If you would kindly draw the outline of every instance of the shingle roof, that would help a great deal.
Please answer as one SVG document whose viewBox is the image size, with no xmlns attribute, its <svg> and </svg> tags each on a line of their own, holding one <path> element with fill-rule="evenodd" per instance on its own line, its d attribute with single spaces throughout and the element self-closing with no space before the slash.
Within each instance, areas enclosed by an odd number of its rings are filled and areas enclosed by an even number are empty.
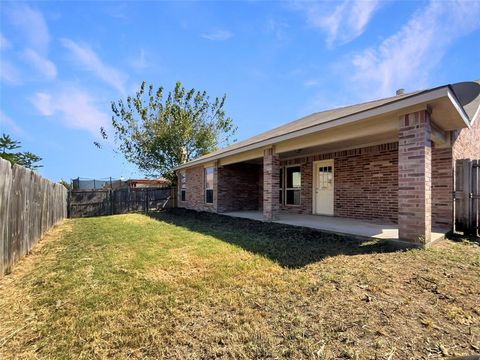
<svg viewBox="0 0 480 360">
<path fill-rule="evenodd" d="M 249 138 L 192 160 L 194 163 L 206 161 L 211 158 L 222 154 L 284 135 L 293 132 L 332 121 L 351 115 L 359 113 L 379 107 L 421 94 L 445 87 L 450 87 L 457 97 L 465 112 L 471 121 L 478 110 L 480 103 L 480 80 L 473 82 L 468 82 L 458 83 L 451 85 L 446 85 L 428 89 L 416 91 L 390 97 L 367 102 L 333 109 L 315 113 L 309 115 Z M 187 165 L 183 163 L 182 167 Z"/>
</svg>

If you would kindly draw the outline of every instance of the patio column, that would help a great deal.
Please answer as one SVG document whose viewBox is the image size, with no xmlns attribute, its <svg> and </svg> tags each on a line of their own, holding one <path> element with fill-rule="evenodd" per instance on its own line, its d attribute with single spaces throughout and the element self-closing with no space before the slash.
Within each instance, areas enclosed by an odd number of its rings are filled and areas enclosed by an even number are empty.
<svg viewBox="0 0 480 360">
<path fill-rule="evenodd" d="M 279 159 L 278 154 L 275 153 L 274 147 L 264 150 L 263 165 L 263 180 L 264 184 L 263 189 L 263 217 L 265 221 L 270 221 L 278 219 L 279 207 Z"/>
<path fill-rule="evenodd" d="M 400 116 L 399 132 L 399 148 L 398 152 L 399 160 L 398 216 L 399 236 L 400 240 L 421 246 L 428 244 L 431 240 L 431 134 L 430 114 L 425 110 Z"/>
</svg>

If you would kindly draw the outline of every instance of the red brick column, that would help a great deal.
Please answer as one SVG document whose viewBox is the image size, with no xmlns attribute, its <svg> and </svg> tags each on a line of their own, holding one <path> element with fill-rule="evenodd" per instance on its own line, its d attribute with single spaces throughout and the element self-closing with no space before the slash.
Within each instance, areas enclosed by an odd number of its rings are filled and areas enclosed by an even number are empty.
<svg viewBox="0 0 480 360">
<path fill-rule="evenodd" d="M 279 207 L 279 157 L 275 152 L 274 148 L 264 150 L 263 167 L 263 218 L 267 221 L 278 219 Z"/>
<path fill-rule="evenodd" d="M 431 192 L 431 175 L 432 171 L 431 160 L 431 132 L 430 115 L 426 110 L 400 116 L 399 143 L 399 165 L 398 222 L 400 240 L 423 246 L 429 243 L 431 239 L 431 207 L 432 203 Z"/>
</svg>

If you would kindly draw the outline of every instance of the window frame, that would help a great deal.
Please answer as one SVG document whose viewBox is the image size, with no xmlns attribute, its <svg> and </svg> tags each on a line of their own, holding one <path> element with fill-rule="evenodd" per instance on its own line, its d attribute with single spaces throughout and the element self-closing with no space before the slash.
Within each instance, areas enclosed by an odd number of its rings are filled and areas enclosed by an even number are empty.
<svg viewBox="0 0 480 360">
<path fill-rule="evenodd" d="M 301 191 L 302 189 L 302 168 L 301 164 L 293 164 L 291 165 L 285 165 L 281 168 L 283 168 L 283 187 L 282 191 L 283 195 L 283 200 L 281 204 L 281 205 L 285 206 L 298 207 L 302 205 Z M 298 187 L 289 187 L 287 186 L 288 180 L 288 173 L 287 168 L 291 168 L 292 167 L 298 167 L 300 171 L 300 186 Z M 300 192 L 299 203 L 297 204 L 288 204 L 287 201 L 287 192 L 289 191 L 298 191 Z"/>
<path fill-rule="evenodd" d="M 180 171 L 180 180 L 179 195 L 180 201 L 185 202 L 186 200 L 186 191 L 187 185 L 186 187 L 187 177 L 187 173 L 185 169 L 181 170 Z"/>
<path fill-rule="evenodd" d="M 279 203 L 280 205 L 284 205 L 284 180 L 285 170 L 284 166 L 280 166 L 279 169 L 280 174 L 279 175 Z"/>
<path fill-rule="evenodd" d="M 213 205 L 214 203 L 214 178 L 215 168 L 212 166 L 208 166 L 210 167 L 204 167 L 204 203 L 207 205 Z M 207 180 L 208 170 L 211 169 L 212 171 L 212 181 L 211 188 L 207 187 Z M 212 193 L 212 201 L 210 202 L 207 201 L 207 191 L 211 191 Z"/>
</svg>

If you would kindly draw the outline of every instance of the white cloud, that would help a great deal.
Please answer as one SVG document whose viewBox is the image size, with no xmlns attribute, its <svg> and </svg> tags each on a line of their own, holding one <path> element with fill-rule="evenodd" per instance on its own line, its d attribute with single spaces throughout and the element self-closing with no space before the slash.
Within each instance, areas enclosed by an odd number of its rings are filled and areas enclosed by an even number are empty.
<svg viewBox="0 0 480 360">
<path fill-rule="evenodd" d="M 480 27 L 480 3 L 468 1 L 448 1 L 442 2 L 432 1 L 424 8 L 419 9 L 399 32 L 386 39 L 377 47 L 367 49 L 353 57 L 353 76 L 350 81 L 361 91 L 368 94 L 369 98 L 381 96 L 389 96 L 394 94 L 395 89 L 401 88 L 414 89 L 428 85 L 428 81 L 432 72 L 441 61 L 447 50 L 454 40 Z"/>
<path fill-rule="evenodd" d="M 311 87 L 319 85 L 319 81 L 316 79 L 308 79 L 304 81 L 304 85 L 308 87 Z"/>
<path fill-rule="evenodd" d="M 40 113 L 41 115 L 46 116 L 52 116 L 55 112 L 53 108 L 52 100 L 52 96 L 48 93 L 38 92 L 31 101 Z"/>
<path fill-rule="evenodd" d="M 97 104 L 94 98 L 88 93 L 72 87 L 70 87 L 54 93 L 40 92 L 35 94 L 31 101 L 41 115 L 48 117 L 57 115 L 64 125 L 71 128 L 85 130 L 89 132 L 97 138 L 99 135 L 100 126 L 107 127 L 109 122 L 109 116 L 97 108 Z"/>
<path fill-rule="evenodd" d="M 323 30 L 327 36 L 327 45 L 331 46 L 335 43 L 345 44 L 360 36 L 365 30 L 369 22 L 380 6 L 380 1 L 376 0 L 344 0 L 336 6 L 333 11 L 326 8 L 329 3 L 307 2 L 297 2 L 295 7 L 301 10 L 305 13 L 308 23 L 312 26 Z"/>
<path fill-rule="evenodd" d="M 10 48 L 11 46 L 10 42 L 0 33 L 0 50 L 2 50 Z"/>
<path fill-rule="evenodd" d="M 130 64 L 134 69 L 141 70 L 148 68 L 150 65 L 151 64 L 147 61 L 145 51 L 144 49 L 141 49 L 140 52 L 137 57 L 133 58 L 130 62 Z"/>
<path fill-rule="evenodd" d="M 3 56 L 1 56 L 0 59 L 0 80 L 3 82 L 13 85 L 20 85 L 22 82 L 21 74 L 17 67 Z"/>
<path fill-rule="evenodd" d="M 233 35 L 230 31 L 219 29 L 220 30 L 216 30 L 209 33 L 203 34 L 201 36 L 202 38 L 214 41 L 224 41 L 230 39 Z"/>
<path fill-rule="evenodd" d="M 16 3 L 10 7 L 8 13 L 11 23 L 17 27 L 19 31 L 24 34 L 27 44 L 31 47 L 42 53 L 46 53 L 50 41 L 50 37 L 47 25 L 42 13 L 25 4 Z"/>
<path fill-rule="evenodd" d="M 13 133 L 18 134 L 22 134 L 24 133 L 22 129 L 7 115 L 0 109 L 0 133 L 3 133 L 7 129 L 11 130 Z"/>
<path fill-rule="evenodd" d="M 126 75 L 118 70 L 103 63 L 94 51 L 87 45 L 81 45 L 69 39 L 62 39 L 61 41 L 62 45 L 70 51 L 74 59 L 80 63 L 85 69 L 91 72 L 124 95 L 125 93 L 125 89 Z"/>
<path fill-rule="evenodd" d="M 288 23 L 285 22 L 281 20 L 276 19 L 272 17 L 268 17 L 265 24 L 265 30 L 270 33 L 271 33 L 275 36 L 276 40 L 281 42 L 285 40 L 287 37 L 287 30 L 289 27 Z"/>
<path fill-rule="evenodd" d="M 23 53 L 24 59 L 30 63 L 34 67 L 47 79 L 52 80 L 56 78 L 57 74 L 57 70 L 55 64 L 51 61 L 37 53 L 34 49 L 26 49 Z"/>
</svg>

